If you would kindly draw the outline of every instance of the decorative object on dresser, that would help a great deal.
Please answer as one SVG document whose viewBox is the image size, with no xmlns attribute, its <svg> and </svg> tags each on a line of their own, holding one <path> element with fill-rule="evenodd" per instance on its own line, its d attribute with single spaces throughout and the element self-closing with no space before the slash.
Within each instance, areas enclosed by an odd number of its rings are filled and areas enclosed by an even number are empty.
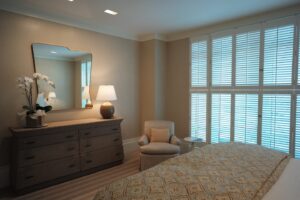
<svg viewBox="0 0 300 200">
<path fill-rule="evenodd" d="M 46 76 L 42 74 L 38 73 L 34 73 L 32 77 L 26 77 L 28 76 L 20 77 L 17 79 L 18 87 L 26 97 L 27 105 L 22 106 L 23 110 L 23 111 L 19 113 L 18 113 L 21 117 L 26 116 L 26 127 L 33 128 L 37 128 L 45 126 L 44 117 L 45 119 L 46 112 L 51 111 L 52 108 L 48 103 L 45 98 L 43 93 L 38 93 L 37 98 L 37 100 L 35 100 L 33 90 L 33 86 L 36 82 L 37 81 L 41 81 L 46 82 L 48 87 L 50 87 L 55 88 L 55 84 Z"/>
<path fill-rule="evenodd" d="M 105 119 L 109 119 L 113 117 L 114 111 L 114 107 L 110 101 L 118 100 L 117 99 L 117 98 L 114 87 L 113 85 L 100 85 L 98 91 L 96 100 L 100 101 L 104 101 L 105 102 L 101 104 L 100 108 L 100 112 L 104 120 Z"/>
<path fill-rule="evenodd" d="M 10 128 L 13 135 L 12 143 L 11 178 L 13 189 L 18 193 L 25 193 L 54 184 L 90 173 L 122 163 L 124 157 L 121 132 L 121 118 L 115 118 L 113 119 L 87 119 L 67 121 L 55 122 L 49 123 L 47 127 L 31 129 L 27 128 Z"/>
</svg>

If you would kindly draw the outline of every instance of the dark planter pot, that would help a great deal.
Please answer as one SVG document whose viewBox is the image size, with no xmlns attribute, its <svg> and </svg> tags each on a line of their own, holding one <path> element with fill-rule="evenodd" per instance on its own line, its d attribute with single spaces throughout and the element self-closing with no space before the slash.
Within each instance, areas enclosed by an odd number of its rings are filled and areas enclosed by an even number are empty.
<svg viewBox="0 0 300 200">
<path fill-rule="evenodd" d="M 44 116 L 40 116 L 35 119 L 32 119 L 30 116 L 26 116 L 26 127 L 29 128 L 37 128 L 44 127 L 45 125 L 45 118 Z"/>
</svg>

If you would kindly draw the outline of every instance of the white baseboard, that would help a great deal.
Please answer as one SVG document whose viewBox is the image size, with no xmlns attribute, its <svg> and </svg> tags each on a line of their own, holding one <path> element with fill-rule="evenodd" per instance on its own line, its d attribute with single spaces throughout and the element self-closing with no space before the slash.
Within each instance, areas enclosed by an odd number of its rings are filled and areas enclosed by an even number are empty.
<svg viewBox="0 0 300 200">
<path fill-rule="evenodd" d="M 2 165 L 4 166 L 0 166 L 0 188 L 4 188 L 9 186 L 10 184 L 10 178 L 9 165 Z"/>
<path fill-rule="evenodd" d="M 10 174 L 9 169 L 10 169 L 9 165 L 2 165 L 4 166 L 0 166 L 0 188 L 4 188 L 9 186 L 10 184 Z M 138 148 L 138 143 L 139 137 L 135 138 L 132 138 L 123 140 L 124 153 L 126 157 L 127 154 L 128 155 L 134 151 L 136 151 Z"/>
</svg>

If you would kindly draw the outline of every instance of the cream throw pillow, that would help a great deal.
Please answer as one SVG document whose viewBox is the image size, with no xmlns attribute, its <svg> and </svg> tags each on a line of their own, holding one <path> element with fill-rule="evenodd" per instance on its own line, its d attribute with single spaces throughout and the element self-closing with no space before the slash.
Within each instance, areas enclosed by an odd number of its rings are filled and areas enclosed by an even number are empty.
<svg viewBox="0 0 300 200">
<path fill-rule="evenodd" d="M 153 142 L 164 142 L 169 143 L 170 136 L 170 132 L 169 129 L 165 128 L 151 128 L 151 136 L 150 141 Z"/>
</svg>

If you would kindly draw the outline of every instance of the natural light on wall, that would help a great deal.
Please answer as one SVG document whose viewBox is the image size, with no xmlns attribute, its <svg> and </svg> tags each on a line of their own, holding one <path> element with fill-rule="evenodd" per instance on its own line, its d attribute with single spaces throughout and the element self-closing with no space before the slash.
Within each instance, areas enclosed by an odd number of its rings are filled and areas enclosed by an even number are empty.
<svg viewBox="0 0 300 200">
<path fill-rule="evenodd" d="M 227 30 L 220 33 L 213 33 L 195 38 L 191 38 L 191 65 L 190 100 L 191 104 L 190 111 L 191 118 L 190 123 L 190 136 L 201 138 L 210 143 L 226 142 L 233 141 L 256 144 L 288 153 L 300 159 L 300 71 L 298 67 L 300 63 L 299 31 L 300 25 L 295 22 L 300 21 L 300 16 L 294 16 L 261 23 L 247 27 L 239 27 L 232 30 Z"/>
</svg>

